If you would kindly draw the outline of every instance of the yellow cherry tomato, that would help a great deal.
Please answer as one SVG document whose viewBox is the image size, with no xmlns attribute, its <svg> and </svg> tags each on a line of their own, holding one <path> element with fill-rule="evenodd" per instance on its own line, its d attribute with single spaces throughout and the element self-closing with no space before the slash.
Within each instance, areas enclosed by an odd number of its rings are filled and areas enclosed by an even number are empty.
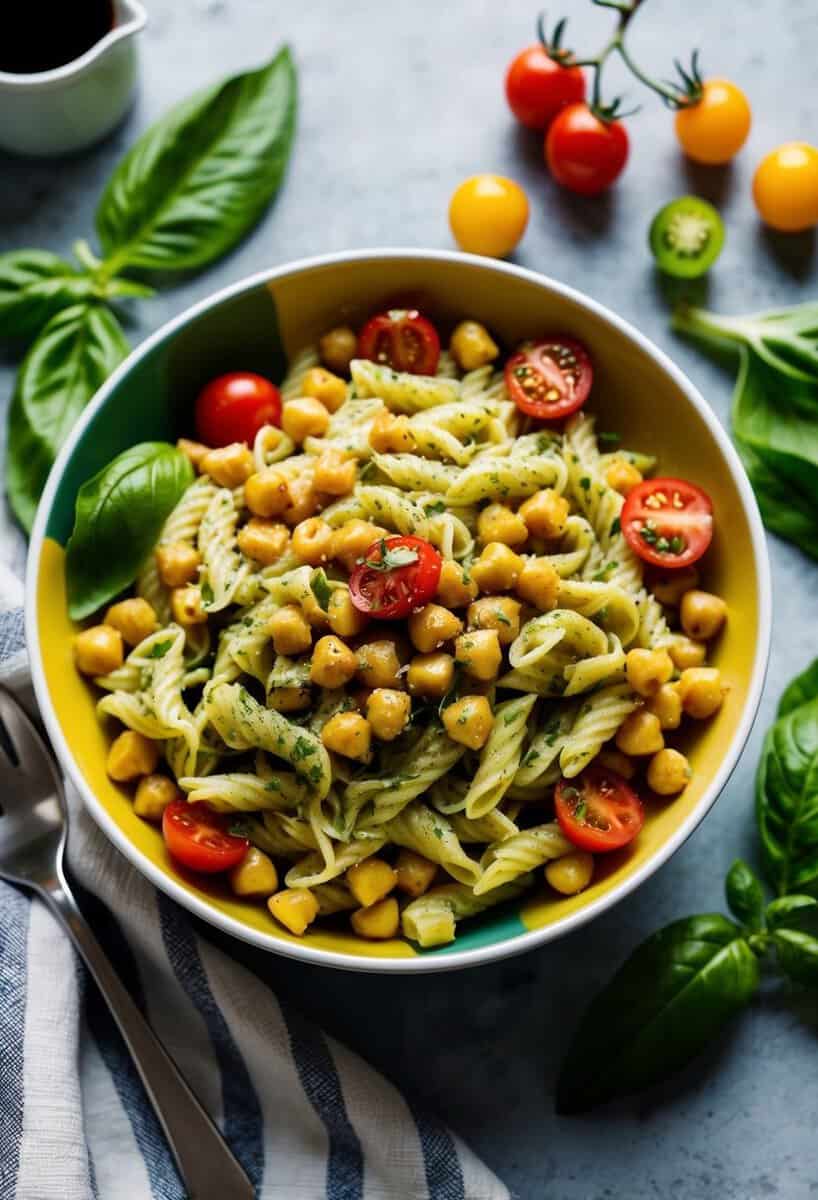
<svg viewBox="0 0 818 1200">
<path fill-rule="evenodd" d="M 675 120 L 676 135 L 686 155 L 696 162 L 713 165 L 727 163 L 742 147 L 749 133 L 751 124 L 751 110 L 745 94 L 727 79 L 714 79 L 704 82 L 702 98 L 698 103 L 678 110 Z"/>
<path fill-rule="evenodd" d="M 504 257 L 513 251 L 524 233 L 528 221 L 529 207 L 525 192 L 514 180 L 493 174 L 480 174 L 464 181 L 453 193 L 449 208 L 449 219 L 452 232 L 460 248 L 465 251 L 486 256 Z"/>
<path fill-rule="evenodd" d="M 774 229 L 785 232 L 796 232 L 808 229 L 818 224 L 818 149 L 806 143 L 793 142 L 781 145 L 765 157 L 757 168 L 753 182 L 753 198 L 762 220 Z"/>
</svg>

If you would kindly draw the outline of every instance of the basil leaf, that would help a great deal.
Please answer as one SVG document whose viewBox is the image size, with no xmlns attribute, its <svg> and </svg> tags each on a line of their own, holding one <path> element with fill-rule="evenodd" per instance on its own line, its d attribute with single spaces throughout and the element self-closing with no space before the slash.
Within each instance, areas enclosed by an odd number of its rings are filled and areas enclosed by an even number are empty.
<svg viewBox="0 0 818 1200">
<path fill-rule="evenodd" d="M 795 981 L 810 985 L 818 984 L 818 902 L 813 898 L 801 895 L 791 895 L 773 902 L 767 909 L 772 940 L 777 952 L 778 963 L 781 969 Z"/>
<path fill-rule="evenodd" d="M 735 860 L 726 876 L 725 887 L 727 902 L 732 912 L 741 923 L 753 930 L 761 929 L 763 921 L 764 897 L 760 882 L 746 863 L 741 860 Z"/>
<path fill-rule="evenodd" d="M 781 925 L 785 926 L 794 924 L 797 928 L 802 917 L 807 916 L 811 922 L 818 919 L 818 901 L 813 897 L 800 894 L 793 894 L 778 898 L 770 903 L 767 907 L 765 916 L 768 925 L 771 930 Z"/>
<path fill-rule="evenodd" d="M 111 275 L 126 265 L 160 271 L 200 268 L 227 251 L 259 220 L 281 184 L 294 132 L 296 101 L 295 69 L 286 47 L 266 67 L 232 77 L 176 106 L 145 133 L 117 166 L 102 196 L 95 221 L 106 259 L 105 268 Z"/>
<path fill-rule="evenodd" d="M 311 590 L 319 606 L 324 612 L 328 612 L 328 607 L 332 594 L 327 577 L 323 569 L 318 569 L 313 575 L 310 584 Z"/>
<path fill-rule="evenodd" d="M 818 698 L 791 710 L 775 722 L 766 735 L 756 779 L 756 814 L 766 872 L 770 882 L 779 893 L 800 892 L 818 895 Z"/>
<path fill-rule="evenodd" d="M 678 1070 L 702 1050 L 737 1012 L 747 1005 L 759 986 L 758 962 L 735 924 L 717 913 L 678 920 L 650 937 L 631 956 L 592 1003 L 578 1027 L 557 1085 L 557 1112 L 580 1112 L 617 1095 L 639 1090 Z"/>
<path fill-rule="evenodd" d="M 56 313 L 67 307 L 92 298 L 94 291 L 94 284 L 90 277 L 79 273 L 67 262 L 50 252 L 26 249 L 0 254 L 0 339 L 21 339 L 35 337 Z"/>
<path fill-rule="evenodd" d="M 40 495 L 56 455 L 80 413 L 113 370 L 128 355 L 128 344 L 114 314 L 102 306 L 75 305 L 54 316 L 31 347 L 20 369 L 9 413 L 6 472 L 6 487 L 13 511 L 25 529 L 30 530 Z"/>
<path fill-rule="evenodd" d="M 193 479 L 193 469 L 187 458 L 169 443 L 151 442 L 139 444 L 123 452 L 81 487 L 77 498 L 75 525 L 67 547 L 66 567 L 69 609 L 72 620 L 84 619 L 131 583 L 154 546 L 165 520 Z"/>
<path fill-rule="evenodd" d="M 779 718 L 787 715 L 795 709 L 806 703 L 818 698 L 818 658 L 809 666 L 792 680 L 782 695 L 777 712 Z"/>
</svg>

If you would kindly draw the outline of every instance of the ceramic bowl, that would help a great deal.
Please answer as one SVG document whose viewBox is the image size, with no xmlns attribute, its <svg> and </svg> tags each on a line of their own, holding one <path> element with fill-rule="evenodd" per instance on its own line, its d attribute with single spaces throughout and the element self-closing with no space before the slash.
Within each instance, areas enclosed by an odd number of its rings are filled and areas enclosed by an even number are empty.
<svg viewBox="0 0 818 1200">
<path fill-rule="evenodd" d="M 263 948 L 321 965 L 384 972 L 441 970 L 486 962 L 541 945 L 574 929 L 622 900 L 663 864 L 701 822 L 726 783 L 748 735 L 759 702 L 770 636 L 770 576 L 764 535 L 755 500 L 735 451 L 711 409 L 682 372 L 631 325 L 578 291 L 518 267 L 450 252 L 381 250 L 331 255 L 273 269 L 227 288 L 165 325 L 122 364 L 83 414 L 50 475 L 32 536 L 27 583 L 27 635 L 38 702 L 59 759 L 102 829 L 139 870 L 182 905 L 219 928 Z M 346 932 L 313 928 L 300 940 L 276 925 L 263 905 L 239 901 L 221 885 L 183 874 L 171 863 L 157 829 L 134 816 L 130 794 L 107 778 L 104 759 L 110 734 L 95 718 L 95 691 L 77 675 L 72 662 L 72 627 L 65 605 L 64 549 L 71 527 L 78 486 L 117 453 L 140 440 L 173 438 L 190 430 L 192 402 L 204 382 L 225 371 L 249 368 L 279 380 L 293 354 L 340 320 L 354 325 L 398 297 L 409 298 L 444 326 L 467 315 L 487 324 L 507 345 L 554 328 L 572 333 L 588 344 L 596 368 L 591 407 L 600 417 L 600 428 L 620 431 L 626 445 L 657 455 L 662 472 L 692 478 L 713 497 L 717 530 L 705 566 L 705 584 L 727 600 L 730 623 L 712 652 L 729 690 L 717 718 L 696 725 L 683 740 L 693 768 L 692 780 L 679 798 L 653 804 L 641 835 L 628 850 L 604 856 L 592 886 L 573 898 L 537 894 L 462 924 L 453 945 L 422 952 L 403 941 L 365 942 Z"/>
</svg>

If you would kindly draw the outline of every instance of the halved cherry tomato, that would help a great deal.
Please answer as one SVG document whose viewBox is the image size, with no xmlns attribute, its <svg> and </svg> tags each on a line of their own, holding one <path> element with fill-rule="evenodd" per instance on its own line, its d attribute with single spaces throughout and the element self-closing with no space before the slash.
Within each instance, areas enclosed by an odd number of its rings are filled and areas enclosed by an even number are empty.
<svg viewBox="0 0 818 1200">
<path fill-rule="evenodd" d="M 581 407 L 589 394 L 593 378 L 593 366 L 585 347 L 578 340 L 562 334 L 554 334 L 524 348 L 508 360 L 505 369 L 506 386 L 511 397 L 522 412 L 542 420 L 557 420 L 569 415 Z"/>
<path fill-rule="evenodd" d="M 555 792 L 555 807 L 557 819 L 564 835 L 579 848 L 592 852 L 604 852 L 618 849 L 632 841 L 639 834 L 644 822 L 644 810 L 638 795 L 621 776 L 612 771 L 592 765 L 573 780 L 560 779 Z"/>
<path fill-rule="evenodd" d="M 626 164 L 629 148 L 629 139 L 624 125 L 617 120 L 603 121 L 593 113 L 586 103 L 577 103 L 564 108 L 550 125 L 545 141 L 545 156 L 550 173 L 559 184 L 578 194 L 592 196 L 608 188 L 617 178 Z"/>
<path fill-rule="evenodd" d="M 394 619 L 405 618 L 414 610 L 422 607 L 430 601 L 436 593 L 442 568 L 442 558 L 436 549 L 428 542 L 418 537 L 408 535 L 389 537 L 373 543 L 355 568 L 349 580 L 350 597 L 354 606 L 360 611 L 381 619 Z"/>
<path fill-rule="evenodd" d="M 630 546 L 639 557 L 652 564 L 671 569 L 686 567 L 697 561 L 707 550 L 713 536 L 713 516 L 712 503 L 704 491 L 688 481 L 675 478 L 654 478 L 638 484 L 628 495 L 620 516 L 621 531 Z"/>
<path fill-rule="evenodd" d="M 265 377 L 249 372 L 233 372 L 215 378 L 204 387 L 197 398 L 195 409 L 195 420 L 198 436 L 207 446 L 220 447 L 235 442 L 252 443 L 259 429 L 266 424 L 280 426 L 282 405 L 278 388 Z"/>
<path fill-rule="evenodd" d="M 437 368 L 440 352 L 440 341 L 435 327 L 415 309 L 393 309 L 375 316 L 368 321 L 359 335 L 358 348 L 359 357 L 390 366 L 396 370 L 418 374 L 433 375 Z"/>
<path fill-rule="evenodd" d="M 540 43 L 523 49 L 509 65 L 505 80 L 505 91 L 510 108 L 519 122 L 533 130 L 545 130 L 560 110 L 569 104 L 585 100 L 585 78 L 580 67 L 562 66 L 551 57 Z"/>
<path fill-rule="evenodd" d="M 229 870 L 244 859 L 250 844 L 247 838 L 229 833 L 230 819 L 226 814 L 216 813 L 203 803 L 191 803 L 181 800 L 175 800 L 170 803 L 163 813 L 162 831 L 169 853 L 182 865 L 194 871 L 211 874 Z"/>
</svg>

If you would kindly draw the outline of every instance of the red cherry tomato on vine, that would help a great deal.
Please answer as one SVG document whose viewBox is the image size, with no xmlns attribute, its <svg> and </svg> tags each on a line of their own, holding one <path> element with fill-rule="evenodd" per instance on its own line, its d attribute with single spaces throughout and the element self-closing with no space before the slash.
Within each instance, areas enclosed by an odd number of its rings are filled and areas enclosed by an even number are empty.
<svg viewBox="0 0 818 1200">
<path fill-rule="evenodd" d="M 569 105 L 585 100 L 585 79 L 580 67 L 563 67 L 550 57 L 540 43 L 523 49 L 509 65 L 505 80 L 506 97 L 514 115 L 520 123 L 534 130 L 545 130 L 560 110 Z"/>
<path fill-rule="evenodd" d="M 575 779 L 560 779 L 555 792 L 555 809 L 558 822 L 565 836 L 580 849 L 591 852 L 605 852 L 618 849 L 632 841 L 639 834 L 644 822 L 644 810 L 638 795 L 621 776 L 612 771 L 591 765 Z"/>
<path fill-rule="evenodd" d="M 559 184 L 578 194 L 591 196 L 602 192 L 616 180 L 626 164 L 629 148 L 628 134 L 620 121 L 603 121 L 592 112 L 586 103 L 578 103 L 563 109 L 554 120 L 547 133 L 545 144 L 545 156 L 550 172 Z"/>
<path fill-rule="evenodd" d="M 281 426 L 281 398 L 278 388 L 264 377 L 250 372 L 234 372 L 217 377 L 204 386 L 197 399 L 195 409 L 195 423 L 199 438 L 208 446 L 219 447 L 235 442 L 252 443 L 259 429 L 266 424 Z"/>
<path fill-rule="evenodd" d="M 557 420 L 569 415 L 581 407 L 589 394 L 593 378 L 593 366 L 585 347 L 577 340 L 562 334 L 552 335 L 523 349 L 508 360 L 505 370 L 506 387 L 511 397 L 522 412 L 541 420 Z"/>
<path fill-rule="evenodd" d="M 368 321 L 359 335 L 358 350 L 359 357 L 390 366 L 395 370 L 419 374 L 433 375 L 437 368 L 440 352 L 440 341 L 435 327 L 415 309 L 395 309 L 375 316 Z"/>
<path fill-rule="evenodd" d="M 436 549 L 428 542 L 418 537 L 409 535 L 388 537 L 372 544 L 354 570 L 349 581 L 350 596 L 353 604 L 358 610 L 380 619 L 398 619 L 407 617 L 412 611 L 426 605 L 436 593 L 442 568 L 442 558 Z"/>
<path fill-rule="evenodd" d="M 669 477 L 646 480 L 639 484 L 628 494 L 620 516 L 621 531 L 633 551 L 646 562 L 666 568 L 675 569 L 691 565 L 705 553 L 712 539 L 713 529 L 713 513 L 711 500 L 704 491 L 688 481 Z"/>
<path fill-rule="evenodd" d="M 183 800 L 175 800 L 168 805 L 164 812 L 162 822 L 162 833 L 169 852 L 180 864 L 194 871 L 210 874 L 229 870 L 243 860 L 249 847 L 249 839 L 229 833 L 230 817 L 213 811 L 204 803 L 189 803 Z"/>
</svg>

